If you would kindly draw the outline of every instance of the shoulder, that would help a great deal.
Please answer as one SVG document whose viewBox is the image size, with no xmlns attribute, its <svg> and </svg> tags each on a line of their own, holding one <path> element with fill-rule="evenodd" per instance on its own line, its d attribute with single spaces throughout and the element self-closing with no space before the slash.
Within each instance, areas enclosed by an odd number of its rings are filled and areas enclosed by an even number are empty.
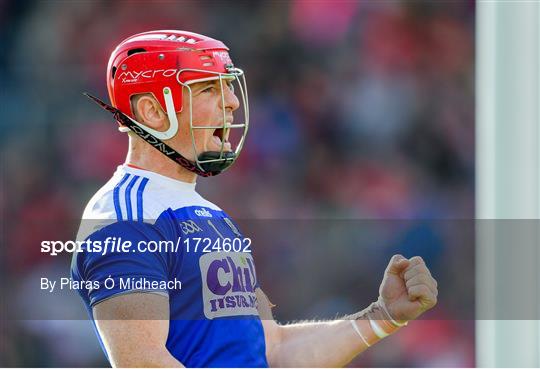
<svg viewBox="0 0 540 369">
<path fill-rule="evenodd" d="M 102 188 L 97 191 L 87 204 L 83 214 L 83 219 L 108 219 L 120 221 L 125 220 L 134 220 L 140 213 L 139 205 L 141 205 L 140 198 L 148 186 L 149 178 L 131 173 L 127 172 L 117 171 L 113 176 Z"/>
<path fill-rule="evenodd" d="M 102 228 L 117 222 L 142 220 L 149 217 L 148 211 L 145 215 L 143 199 L 147 190 L 150 185 L 150 178 L 121 170 L 118 170 L 108 182 L 96 192 L 87 204 L 83 213 L 82 220 L 77 239 L 84 239 L 89 235 Z"/>
<path fill-rule="evenodd" d="M 218 206 L 205 199 L 195 191 L 194 185 L 184 184 L 149 171 L 130 169 L 121 166 L 112 177 L 91 199 L 85 208 L 77 238 L 85 239 L 90 235 L 102 228 L 117 222 L 128 221 L 138 221 L 153 224 L 164 213 L 170 209 L 174 211 L 185 208 L 196 207 L 208 208 L 217 211 L 222 211 Z"/>
</svg>

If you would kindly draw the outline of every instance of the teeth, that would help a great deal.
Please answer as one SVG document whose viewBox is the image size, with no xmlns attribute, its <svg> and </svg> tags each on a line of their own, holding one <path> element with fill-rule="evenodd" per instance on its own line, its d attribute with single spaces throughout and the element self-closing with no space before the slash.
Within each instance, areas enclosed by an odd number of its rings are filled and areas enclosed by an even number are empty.
<svg viewBox="0 0 540 369">
<path fill-rule="evenodd" d="M 216 136 L 212 136 L 212 140 L 215 145 L 216 143 L 216 148 L 217 150 L 221 150 L 222 141 L 221 141 L 220 137 Z M 223 146 L 224 146 L 224 151 L 231 151 L 231 146 L 230 142 L 225 142 Z"/>
<path fill-rule="evenodd" d="M 212 136 L 212 138 L 214 142 L 215 143 L 220 146 L 221 146 L 222 142 L 221 139 L 217 136 Z"/>
</svg>

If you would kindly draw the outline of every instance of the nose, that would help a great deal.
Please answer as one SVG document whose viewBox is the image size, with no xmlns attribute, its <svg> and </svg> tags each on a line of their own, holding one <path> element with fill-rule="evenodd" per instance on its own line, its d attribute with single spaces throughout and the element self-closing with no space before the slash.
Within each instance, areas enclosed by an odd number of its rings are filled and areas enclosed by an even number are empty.
<svg viewBox="0 0 540 369">
<path fill-rule="evenodd" d="M 231 112 L 236 110 L 238 109 L 240 104 L 238 98 L 234 92 L 228 85 L 224 83 L 223 87 L 224 95 L 225 110 L 231 111 Z M 221 106 L 221 101 L 220 104 Z"/>
</svg>

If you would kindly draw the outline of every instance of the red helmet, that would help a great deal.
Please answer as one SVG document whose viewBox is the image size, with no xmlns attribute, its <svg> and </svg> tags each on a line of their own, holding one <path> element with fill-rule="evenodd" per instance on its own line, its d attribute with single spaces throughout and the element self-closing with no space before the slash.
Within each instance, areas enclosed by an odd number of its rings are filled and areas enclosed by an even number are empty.
<svg viewBox="0 0 540 369">
<path fill-rule="evenodd" d="M 147 32 L 134 35 L 122 41 L 111 54 L 108 64 L 107 73 L 107 86 L 112 105 L 134 119 L 129 98 L 135 94 L 152 92 L 165 111 L 166 108 L 163 92 L 164 87 L 170 87 L 172 93 L 175 98 L 174 107 L 176 112 L 180 112 L 182 105 L 182 86 L 176 80 L 176 76 L 181 69 L 198 69 L 202 72 L 181 73 L 179 80 L 183 83 L 211 76 L 203 71 L 218 73 L 228 73 L 227 68 L 233 65 L 227 47 L 220 41 L 198 34 L 183 31 L 165 30 Z"/>
<path fill-rule="evenodd" d="M 238 83 L 244 108 L 245 123 L 227 125 L 224 118 L 222 137 L 228 138 L 230 128 L 242 128 L 243 132 L 236 149 L 229 153 L 224 153 L 222 145 L 222 152 L 196 153 L 197 161 L 192 163 L 196 170 L 183 164 L 178 160 L 174 159 L 183 166 L 202 175 L 212 173 L 216 174 L 229 167 L 236 159 L 243 145 L 248 126 L 248 113 L 247 90 L 242 70 L 234 67 L 226 47 L 222 42 L 200 34 L 175 30 L 160 30 L 136 34 L 122 41 L 111 54 L 107 70 L 107 88 L 112 105 L 123 114 L 114 113 L 120 125 L 120 130 L 126 132 L 132 130 L 148 142 L 155 146 L 154 142 L 172 138 L 178 131 L 177 113 L 181 112 L 183 104 L 183 86 L 191 94 L 189 86 L 192 83 L 216 79 L 232 79 Z M 154 130 L 135 121 L 135 116 L 131 106 L 131 96 L 144 93 L 151 93 L 167 113 L 170 123 L 169 129 L 164 132 Z M 201 129 L 205 127 L 194 127 L 190 120 L 190 129 Z M 151 142 L 146 138 L 147 134 L 153 136 Z M 131 122 L 126 123 L 126 117 L 118 118 L 124 114 Z"/>
</svg>

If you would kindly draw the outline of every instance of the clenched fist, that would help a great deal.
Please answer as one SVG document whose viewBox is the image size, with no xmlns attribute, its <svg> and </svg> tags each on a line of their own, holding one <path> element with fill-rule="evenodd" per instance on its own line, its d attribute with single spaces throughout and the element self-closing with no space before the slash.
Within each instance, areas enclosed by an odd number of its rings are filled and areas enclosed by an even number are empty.
<svg viewBox="0 0 540 369">
<path fill-rule="evenodd" d="M 430 272 L 422 258 L 418 256 L 407 259 L 401 255 L 394 255 L 391 259 L 385 271 L 385 274 L 379 290 L 380 299 L 382 299 L 392 317 L 398 321 L 407 321 L 415 319 L 420 315 L 431 308 L 436 304 L 438 292 L 436 280 L 432 277 Z"/>
</svg>

